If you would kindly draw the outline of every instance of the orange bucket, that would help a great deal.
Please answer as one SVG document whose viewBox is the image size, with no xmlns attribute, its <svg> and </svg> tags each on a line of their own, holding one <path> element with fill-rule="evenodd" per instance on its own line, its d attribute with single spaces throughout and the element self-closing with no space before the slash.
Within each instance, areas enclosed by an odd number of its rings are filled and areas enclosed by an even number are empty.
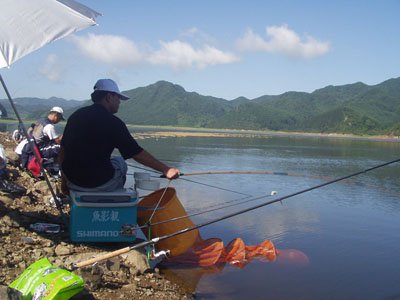
<svg viewBox="0 0 400 300">
<path fill-rule="evenodd" d="M 138 204 L 137 221 L 139 226 L 142 226 L 146 224 L 155 210 L 151 223 L 152 224 L 183 216 L 187 216 L 187 214 L 176 194 L 175 188 L 170 188 L 164 189 L 160 189 L 143 198 Z M 156 251 L 165 250 L 170 250 L 170 256 L 176 256 L 182 254 L 192 247 L 199 238 L 199 232 L 197 228 L 188 232 L 169 238 L 162 240 L 155 244 Z M 149 227 L 141 228 L 146 237 L 150 239 L 174 233 L 184 229 L 193 227 L 196 225 L 188 218 L 182 218 L 177 220 L 151 226 L 149 238 Z M 156 207 L 159 200 L 161 202 L 156 209 Z"/>
</svg>

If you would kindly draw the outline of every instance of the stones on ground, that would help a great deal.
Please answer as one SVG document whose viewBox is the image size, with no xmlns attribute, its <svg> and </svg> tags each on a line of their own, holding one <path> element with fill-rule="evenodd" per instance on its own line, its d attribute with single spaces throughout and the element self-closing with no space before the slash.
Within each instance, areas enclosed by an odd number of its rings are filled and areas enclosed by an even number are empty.
<svg viewBox="0 0 400 300">
<path fill-rule="evenodd" d="M 70 242 L 67 228 L 62 232 L 55 234 L 38 233 L 30 230 L 29 225 L 39 222 L 50 223 L 60 223 L 60 214 L 57 208 L 48 205 L 48 201 L 52 196 L 46 182 L 37 180 L 9 163 L 7 167 L 8 179 L 27 189 L 25 195 L 17 196 L 0 192 L 0 299 L 6 299 L 7 286 L 18 277 L 33 263 L 45 257 L 56 267 L 70 268 L 72 263 L 80 262 L 108 252 L 107 248 L 101 249 L 101 244 L 96 245 L 74 244 Z M 145 254 L 141 251 L 134 250 L 112 259 L 91 266 L 74 270 L 73 273 L 83 277 L 85 284 L 85 290 L 75 297 L 74 300 L 87 299 L 187 299 L 179 287 L 171 283 L 157 273 L 152 273 Z M 16 160 L 13 151 L 16 145 L 9 137 L 9 134 L 0 132 L 0 142 L 5 148 L 10 161 Z M 66 204 L 63 210 L 68 217 L 69 208 Z"/>
</svg>

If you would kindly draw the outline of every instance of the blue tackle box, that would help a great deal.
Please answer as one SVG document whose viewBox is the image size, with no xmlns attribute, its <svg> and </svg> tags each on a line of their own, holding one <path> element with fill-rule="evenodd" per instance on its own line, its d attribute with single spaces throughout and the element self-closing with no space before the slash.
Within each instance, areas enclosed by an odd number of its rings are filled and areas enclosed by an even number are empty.
<svg viewBox="0 0 400 300">
<path fill-rule="evenodd" d="M 70 219 L 70 239 L 75 242 L 130 242 L 136 240 L 137 226 L 137 207 L 138 201 L 137 192 L 132 189 L 123 189 L 110 192 L 88 192 L 70 191 L 71 202 Z"/>
</svg>

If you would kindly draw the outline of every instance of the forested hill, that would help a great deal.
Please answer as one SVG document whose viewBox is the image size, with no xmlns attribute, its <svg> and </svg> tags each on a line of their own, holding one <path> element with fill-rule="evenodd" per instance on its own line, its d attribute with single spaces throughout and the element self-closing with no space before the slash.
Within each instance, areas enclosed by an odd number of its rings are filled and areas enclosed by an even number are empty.
<svg viewBox="0 0 400 300">
<path fill-rule="evenodd" d="M 24 97 L 22 98 L 14 98 L 13 101 L 16 108 L 20 116 L 25 119 L 35 120 L 42 117 L 46 116 L 50 109 L 55 106 L 63 107 L 64 111 L 75 110 L 77 107 L 82 105 L 82 101 L 74 100 L 66 100 L 61 98 L 53 97 L 46 99 L 37 98 L 29 97 Z M 1 108 L 6 111 L 5 115 L 2 110 L 2 118 L 7 117 L 16 118 L 15 114 L 12 108 L 8 99 L 1 99 L 0 102 Z"/>
<path fill-rule="evenodd" d="M 180 86 L 164 81 L 160 81 L 151 85 L 130 90 L 124 92 L 132 98 L 122 103 L 118 116 L 128 123 L 135 124 L 183 126 L 213 128 L 272 130 L 316 132 L 328 133 L 332 132 L 362 134 L 400 134 L 400 78 L 385 81 L 379 84 L 370 86 L 360 82 L 341 86 L 328 86 L 310 93 L 298 92 L 289 92 L 275 96 L 263 96 L 252 100 L 242 97 L 229 101 L 224 99 L 201 95 L 194 92 L 187 92 Z"/>
<path fill-rule="evenodd" d="M 271 96 L 266 95 L 255 99 L 249 99 L 242 97 L 229 101 L 225 99 L 201 95 L 195 92 L 188 92 L 181 86 L 165 81 L 160 81 L 154 84 L 125 91 L 132 98 L 127 101 L 122 101 L 118 116 L 123 119 L 126 123 L 140 125 L 162 125 L 209 128 L 272 130 L 334 133 L 375 134 L 387 134 L 400 135 L 400 78 L 388 80 L 376 85 L 367 85 L 361 82 L 339 86 L 328 86 L 317 90 L 311 93 L 299 92 L 287 92 L 281 95 Z M 50 107 L 57 105 L 63 107 L 67 117 L 80 106 L 90 104 L 90 101 L 78 101 L 55 98 L 46 100 L 33 98 L 27 99 L 16 99 L 17 106 L 26 118 L 35 118 L 40 115 L 45 115 Z M 6 100 L 1 100 L 10 115 L 12 114 Z"/>
</svg>

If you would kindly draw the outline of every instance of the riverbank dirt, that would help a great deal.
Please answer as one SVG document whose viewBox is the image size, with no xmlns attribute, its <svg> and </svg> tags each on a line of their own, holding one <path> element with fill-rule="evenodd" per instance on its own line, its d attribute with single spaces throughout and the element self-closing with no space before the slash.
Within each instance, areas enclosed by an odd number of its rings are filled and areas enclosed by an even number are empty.
<svg viewBox="0 0 400 300">
<path fill-rule="evenodd" d="M 4 147 L 8 160 L 6 178 L 9 181 L 25 188 L 26 192 L 19 195 L 0 191 L 0 299 L 7 299 L 7 286 L 33 263 L 46 256 L 54 266 L 69 268 L 73 262 L 80 262 L 92 257 L 125 247 L 126 244 L 83 244 L 72 243 L 69 239 L 68 226 L 61 223 L 60 212 L 51 202 L 52 195 L 45 181 L 33 178 L 24 171 L 17 168 L 14 163 L 17 158 L 13 150 L 16 145 L 9 133 L 0 132 L 0 144 Z M 195 295 L 186 293 L 180 286 L 167 280 L 157 268 L 151 269 L 143 250 L 139 251 L 134 250 L 89 267 L 78 269 L 72 272 L 83 277 L 85 284 L 84 290 L 71 299 L 194 299 Z M 36 232 L 30 229 L 30 225 L 38 222 L 62 224 L 62 229 L 59 233 L 48 233 Z M 66 203 L 63 209 L 68 221 L 69 207 Z M 58 188 L 59 182 L 51 180 L 53 187 Z"/>
<path fill-rule="evenodd" d="M 344 134 L 336 133 L 317 133 L 295 132 L 269 131 L 243 130 L 212 130 L 191 129 L 183 130 L 182 129 L 159 131 L 156 127 L 154 131 L 139 132 L 134 134 L 136 139 L 157 138 L 155 139 L 175 137 L 173 138 L 188 137 L 245 137 L 250 138 L 254 137 L 261 138 L 282 137 L 305 138 L 317 138 L 340 139 L 366 140 L 394 142 L 400 142 L 400 136 L 388 136 L 380 135 L 382 136 Z"/>
</svg>

